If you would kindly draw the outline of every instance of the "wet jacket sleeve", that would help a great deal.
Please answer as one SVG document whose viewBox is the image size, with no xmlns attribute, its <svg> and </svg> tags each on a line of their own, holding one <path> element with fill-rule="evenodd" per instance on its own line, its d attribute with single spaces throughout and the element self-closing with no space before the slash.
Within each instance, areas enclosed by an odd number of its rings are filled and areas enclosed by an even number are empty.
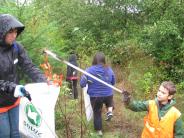
<svg viewBox="0 0 184 138">
<path fill-rule="evenodd" d="M 85 76 L 84 74 L 81 78 L 80 83 L 80 85 L 83 89 L 85 87 L 88 81 L 86 74 Z"/>
<path fill-rule="evenodd" d="M 41 71 L 33 64 L 31 60 L 26 53 L 22 46 L 19 45 L 19 65 L 24 72 L 35 82 L 46 82 L 47 79 L 46 78 L 42 72 L 41 74 Z"/>
<path fill-rule="evenodd" d="M 13 93 L 16 86 L 16 84 L 12 82 L 1 80 L 0 81 L 0 93 L 5 93 L 3 92 L 9 93 Z"/>
<path fill-rule="evenodd" d="M 134 101 L 132 99 L 126 107 L 133 111 L 138 112 L 144 111 L 148 111 L 149 101 Z"/>
<path fill-rule="evenodd" d="M 184 138 L 184 131 L 182 123 L 182 118 L 181 117 L 177 119 L 174 126 L 174 138 Z"/>
</svg>

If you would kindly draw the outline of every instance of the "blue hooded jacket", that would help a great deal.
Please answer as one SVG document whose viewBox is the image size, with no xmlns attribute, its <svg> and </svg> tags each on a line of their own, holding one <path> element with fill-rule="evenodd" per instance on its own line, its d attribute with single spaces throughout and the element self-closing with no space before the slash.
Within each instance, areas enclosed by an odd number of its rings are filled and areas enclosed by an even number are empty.
<svg viewBox="0 0 184 138">
<path fill-rule="evenodd" d="M 109 96 L 113 95 L 113 91 L 112 88 L 109 87 L 105 85 L 86 75 L 84 75 L 81 77 L 80 84 L 82 88 L 86 86 L 87 83 L 88 85 L 88 93 L 90 96 L 91 97 L 100 97 Z M 86 69 L 86 73 L 87 72 L 102 80 L 111 85 L 114 85 L 115 83 L 115 76 L 113 70 L 109 67 L 104 67 L 103 65 L 99 64 L 98 65 L 94 65 Z"/>
</svg>

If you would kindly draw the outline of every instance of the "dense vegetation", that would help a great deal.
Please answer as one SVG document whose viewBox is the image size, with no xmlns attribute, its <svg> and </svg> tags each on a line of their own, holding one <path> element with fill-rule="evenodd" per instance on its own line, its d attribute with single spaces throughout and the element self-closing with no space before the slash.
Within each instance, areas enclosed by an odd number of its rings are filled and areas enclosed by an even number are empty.
<svg viewBox="0 0 184 138">
<path fill-rule="evenodd" d="M 145 98 L 153 96 L 160 82 L 164 80 L 172 80 L 177 84 L 178 92 L 178 104 L 180 109 L 184 102 L 183 97 L 184 79 L 183 81 L 184 73 L 184 2 L 181 0 L 148 0 L 144 1 L 138 0 L 59 0 L 34 0 L 30 3 L 25 0 L 23 4 L 18 0 L 0 0 L 0 13 L 9 13 L 14 15 L 22 21 L 27 28 L 18 40 L 24 45 L 34 62 L 38 64 L 38 65 L 43 62 L 43 57 L 39 56 L 43 49 L 47 48 L 66 58 L 69 53 L 74 52 L 78 54 L 81 67 L 84 68 L 90 64 L 91 56 L 97 51 L 102 51 L 107 55 L 109 60 L 117 75 L 118 82 L 124 81 L 127 87 L 140 99 L 144 94 Z M 51 64 L 55 67 L 55 71 L 65 73 L 66 65 L 59 64 L 51 59 Z"/>
<path fill-rule="evenodd" d="M 184 8 L 183 10 L 184 4 L 180 1 L 176 0 L 172 1 L 150 1 L 139 1 L 123 0 L 119 1 L 115 0 L 106 0 L 102 1 L 94 0 L 89 1 L 79 0 L 74 0 L 70 1 L 66 0 L 58 0 L 54 1 L 48 0 L 32 0 L 31 4 L 26 1 L 23 3 L 18 1 L 14 2 L 11 0 L 1 0 L 0 13 L 11 13 L 20 19 L 26 26 L 26 30 L 19 40 L 25 45 L 31 55 L 34 56 L 35 50 L 39 50 L 46 47 L 54 51 L 56 51 L 61 55 L 74 51 L 83 58 L 85 55 L 90 56 L 96 51 L 103 51 L 110 57 L 112 62 L 114 65 L 118 64 L 124 67 L 129 65 L 131 60 L 138 57 L 144 57 L 148 56 L 153 62 L 154 66 L 156 67 L 156 71 L 160 71 L 160 74 L 155 74 L 154 70 L 149 69 L 145 72 L 150 72 L 156 79 L 154 80 L 166 80 L 170 79 L 180 84 L 183 84 L 183 77 L 184 73 L 183 68 L 183 52 L 184 48 L 183 44 L 184 22 L 183 18 Z M 34 61 L 39 62 L 40 60 L 37 55 Z"/>
</svg>

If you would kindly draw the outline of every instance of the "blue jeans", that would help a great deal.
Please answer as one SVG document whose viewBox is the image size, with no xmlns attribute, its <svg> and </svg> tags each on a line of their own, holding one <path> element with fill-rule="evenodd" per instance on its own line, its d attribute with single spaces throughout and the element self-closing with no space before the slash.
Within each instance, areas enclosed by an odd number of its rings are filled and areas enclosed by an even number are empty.
<svg viewBox="0 0 184 138">
<path fill-rule="evenodd" d="M 0 138 L 20 138 L 19 129 L 19 105 L 6 112 L 2 113 L 0 113 Z"/>
</svg>

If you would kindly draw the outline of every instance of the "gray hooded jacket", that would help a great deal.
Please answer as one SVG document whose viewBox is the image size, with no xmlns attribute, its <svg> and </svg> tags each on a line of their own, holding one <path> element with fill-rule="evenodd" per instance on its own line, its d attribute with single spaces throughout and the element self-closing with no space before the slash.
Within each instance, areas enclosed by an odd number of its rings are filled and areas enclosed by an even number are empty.
<svg viewBox="0 0 184 138">
<path fill-rule="evenodd" d="M 0 17 L 0 108 L 12 105 L 16 102 L 17 98 L 14 97 L 14 90 L 17 84 L 19 84 L 17 69 L 19 68 L 23 71 L 35 82 L 44 82 L 46 81 L 46 77 L 41 73 L 39 69 L 35 66 L 27 55 L 23 47 L 19 43 L 15 42 L 11 45 L 7 45 L 4 40 L 5 36 L 10 29 L 16 28 L 18 31 L 18 36 L 24 29 L 24 25 L 20 22 L 14 17 L 8 14 L 1 14 Z"/>
</svg>

